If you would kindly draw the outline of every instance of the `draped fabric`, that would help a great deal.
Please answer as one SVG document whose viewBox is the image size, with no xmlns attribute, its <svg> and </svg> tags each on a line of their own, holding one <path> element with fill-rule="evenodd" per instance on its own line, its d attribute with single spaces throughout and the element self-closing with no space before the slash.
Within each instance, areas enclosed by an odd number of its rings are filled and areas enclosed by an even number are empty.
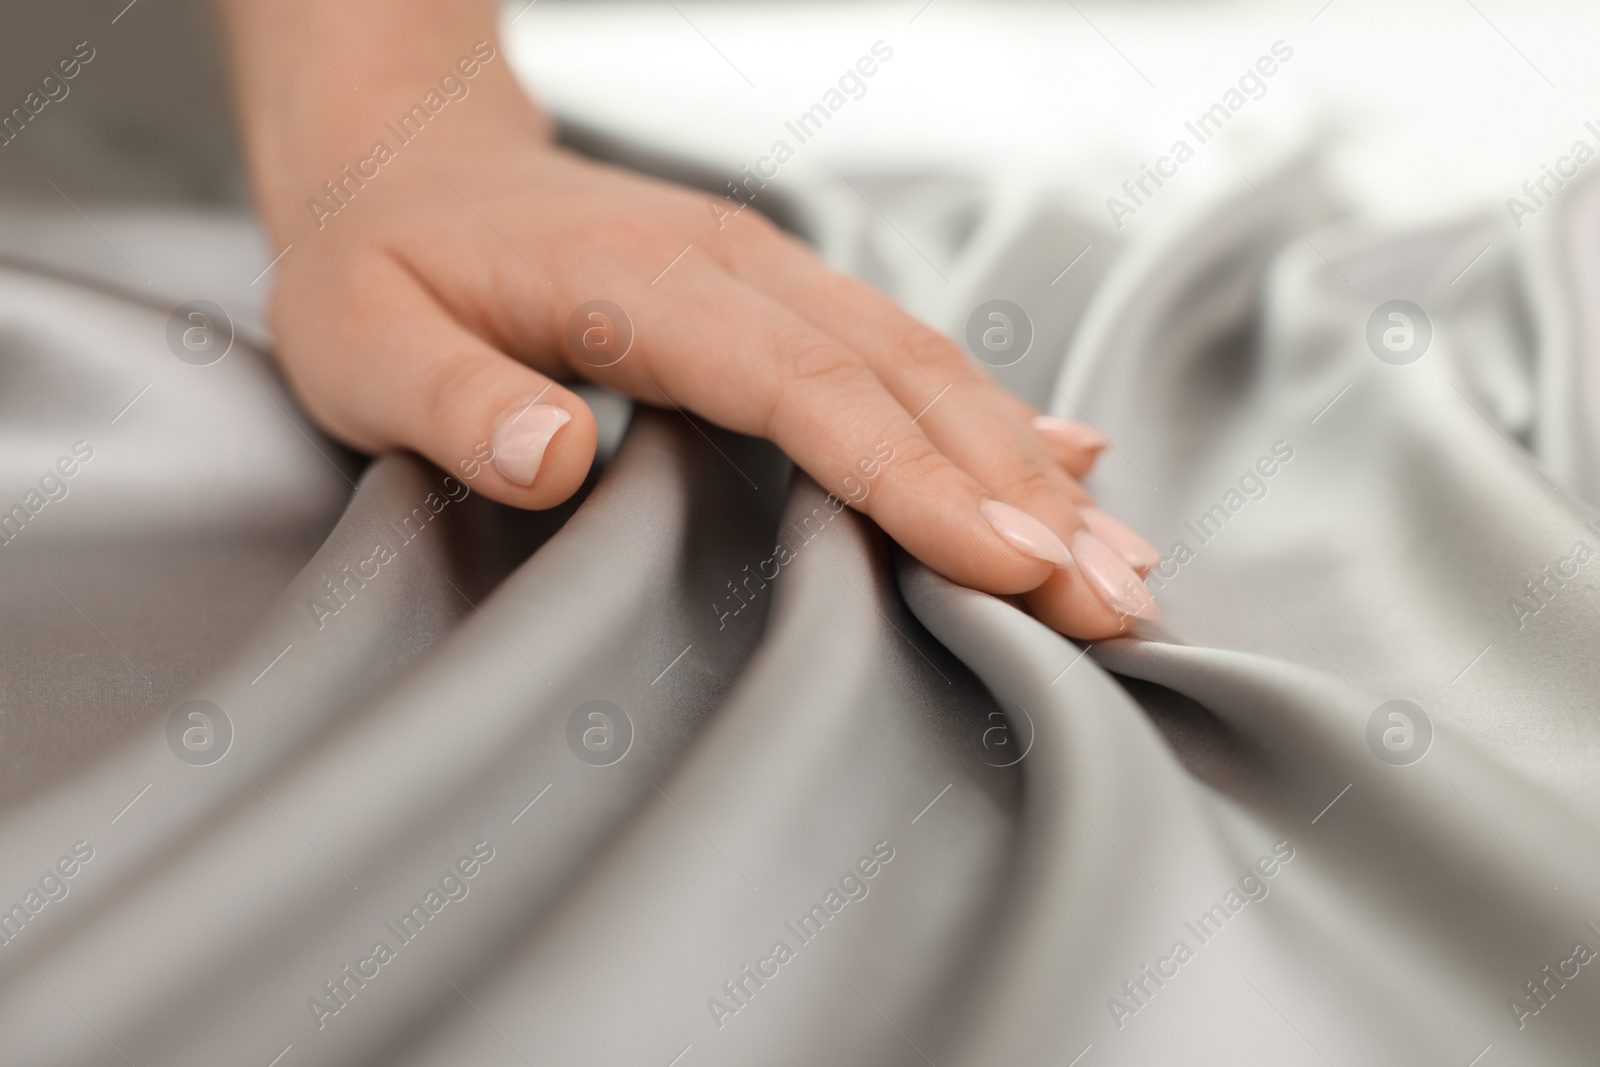
<svg viewBox="0 0 1600 1067">
<path fill-rule="evenodd" d="M 1600 188 L 1576 185 L 1513 243 L 1480 218 L 1430 230 L 1380 232 L 1349 221 L 1308 160 L 1217 199 L 1181 228 L 1126 248 L 1044 191 L 852 175 L 875 209 L 830 182 L 799 191 L 792 214 L 835 264 L 884 286 L 958 338 L 980 302 L 1003 297 L 1026 309 L 1035 344 L 997 377 L 1043 410 L 1093 422 L 1112 440 L 1088 487 L 1168 556 L 1150 577 L 1163 619 L 1088 648 L 1050 632 L 1007 601 L 955 587 L 908 557 L 761 442 L 590 391 L 606 430 L 598 469 L 577 502 L 543 515 L 515 514 L 412 456 L 352 457 L 309 424 L 272 369 L 251 276 L 268 257 L 237 222 L 162 216 L 107 219 L 109 237 L 151 280 L 139 293 L 94 281 L 119 268 L 106 248 L 61 254 L 71 217 L 14 231 L 0 285 L 0 504 L 13 519 L 0 550 L 3 711 L 0 733 L 0 1061 L 19 1064 L 704 1064 L 1593 1063 L 1600 1040 L 1600 875 L 1595 646 L 1600 630 L 1595 291 Z M 216 362 L 180 357 L 190 300 L 216 301 L 233 344 Z M 905 268 L 910 249 L 948 279 L 936 294 Z"/>
</svg>

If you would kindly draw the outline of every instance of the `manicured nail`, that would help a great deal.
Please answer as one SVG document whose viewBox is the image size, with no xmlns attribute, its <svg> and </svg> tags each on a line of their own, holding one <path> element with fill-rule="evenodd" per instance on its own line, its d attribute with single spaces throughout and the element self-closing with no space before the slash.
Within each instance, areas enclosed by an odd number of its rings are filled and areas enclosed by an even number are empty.
<svg viewBox="0 0 1600 1067">
<path fill-rule="evenodd" d="M 1091 427 L 1084 424 L 1044 415 L 1039 415 L 1032 420 L 1032 427 L 1041 435 L 1074 450 L 1096 452 L 1105 448 L 1110 443 L 1105 437 Z"/>
<path fill-rule="evenodd" d="M 1145 619 L 1159 618 L 1159 609 L 1138 575 L 1114 550 L 1088 530 L 1080 530 L 1072 536 L 1072 553 L 1084 576 L 1107 603 L 1122 615 Z"/>
<path fill-rule="evenodd" d="M 1022 552 L 1060 567 L 1070 567 L 1073 561 L 1064 544 L 1048 527 L 1022 510 L 996 500 L 986 500 L 980 504 L 980 511 L 998 534 Z"/>
<path fill-rule="evenodd" d="M 1135 568 L 1147 570 L 1160 562 L 1161 557 L 1158 551 L 1135 531 L 1119 520 L 1095 507 L 1079 507 L 1079 512 L 1088 528 L 1095 536 L 1119 553 L 1126 562 Z"/>
<path fill-rule="evenodd" d="M 539 404 L 508 411 L 496 426 L 492 441 L 494 465 L 503 476 L 514 483 L 525 486 L 532 485 L 541 465 L 544 454 L 555 433 L 572 419 L 571 413 L 561 407 Z"/>
</svg>

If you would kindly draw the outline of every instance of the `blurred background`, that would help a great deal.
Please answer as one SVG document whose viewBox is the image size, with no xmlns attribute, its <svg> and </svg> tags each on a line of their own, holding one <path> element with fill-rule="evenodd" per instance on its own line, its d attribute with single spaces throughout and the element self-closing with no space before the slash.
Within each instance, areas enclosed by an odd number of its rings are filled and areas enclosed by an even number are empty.
<svg viewBox="0 0 1600 1067">
<path fill-rule="evenodd" d="M 1514 235 L 1506 202 L 1583 137 L 1600 146 L 1584 122 L 1600 119 L 1600 75 L 1590 45 L 1600 37 L 1600 7 L 1558 0 L 1276 0 L 1272 2 L 985 2 L 929 0 L 776 3 L 693 0 L 513 0 L 503 7 L 504 45 L 527 87 L 567 123 L 616 142 L 700 164 L 700 181 L 754 164 L 877 41 L 893 56 L 783 167 L 775 185 L 800 188 L 839 172 L 1046 185 L 1068 213 L 1113 233 L 1123 249 L 1176 223 L 1223 188 L 1311 149 L 1356 217 L 1415 225 L 1466 214 L 1496 217 Z M 272 261 L 252 224 L 214 21 L 203 0 L 98 0 L 46 4 L 0 2 L 0 102 L 7 111 L 76 43 L 87 40 L 96 53 L 61 101 L 0 150 L 0 252 L 133 287 L 208 292 L 247 319 L 258 318 L 268 287 L 221 264 Z M 1199 145 L 1185 126 L 1221 100 L 1275 46 L 1292 54 L 1173 178 L 1129 216 L 1109 203 L 1181 139 Z M 155 263 L 133 263 L 117 248 L 158 243 L 185 234 L 205 249 Z M 936 309 L 901 291 L 910 309 L 942 325 Z"/>
<path fill-rule="evenodd" d="M 1502 202 L 1600 118 L 1600 75 L 1592 56 L 1600 12 L 1594 5 L 1552 0 L 1313 0 L 1190 3 L 1076 2 L 769 2 L 512 0 L 505 8 L 506 43 L 527 84 L 560 115 L 720 165 L 752 161 L 875 40 L 893 47 L 894 57 L 783 173 L 799 180 L 845 160 L 983 174 L 1043 168 L 1098 209 L 1142 163 L 1151 162 L 1278 40 L 1292 48 L 1293 58 L 1138 220 L 1143 226 L 1234 170 L 1232 157 L 1264 145 L 1285 149 L 1309 142 L 1332 153 L 1339 182 L 1373 212 L 1413 217 Z M 0 198 L 53 211 L 74 201 L 196 205 L 239 211 L 248 201 L 233 138 L 221 56 L 205 3 L 189 0 L 109 0 L 46 4 L 6 0 L 0 47 L 0 100 L 8 110 L 76 41 L 89 40 L 97 54 L 58 107 L 0 151 Z"/>
</svg>

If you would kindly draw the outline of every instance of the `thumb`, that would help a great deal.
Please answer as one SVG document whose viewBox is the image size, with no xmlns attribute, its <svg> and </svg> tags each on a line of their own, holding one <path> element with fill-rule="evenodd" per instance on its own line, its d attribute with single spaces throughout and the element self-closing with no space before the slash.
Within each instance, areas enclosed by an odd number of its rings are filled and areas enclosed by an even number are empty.
<svg viewBox="0 0 1600 1067">
<path fill-rule="evenodd" d="M 582 485 L 594 457 L 597 431 L 592 413 L 582 399 L 552 379 L 507 356 L 458 323 L 408 276 L 365 289 L 362 309 L 347 306 L 317 323 L 321 330 L 286 321 L 279 329 L 291 381 L 312 415 L 346 443 L 373 454 L 401 448 L 413 450 L 492 499 L 521 508 L 544 509 L 565 501 Z M 316 336 L 315 344 L 295 343 Z"/>
</svg>

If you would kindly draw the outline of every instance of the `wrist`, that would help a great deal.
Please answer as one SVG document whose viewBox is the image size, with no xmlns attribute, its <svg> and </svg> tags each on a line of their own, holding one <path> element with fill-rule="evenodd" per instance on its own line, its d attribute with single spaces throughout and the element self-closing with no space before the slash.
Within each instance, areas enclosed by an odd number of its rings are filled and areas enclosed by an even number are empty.
<svg viewBox="0 0 1600 1067">
<path fill-rule="evenodd" d="M 364 37 L 349 20 L 332 22 L 291 0 L 263 8 L 251 0 L 224 0 L 224 20 L 232 45 L 236 103 L 247 161 L 260 214 L 276 245 L 286 244 L 308 224 L 317 229 L 318 200 L 337 208 L 342 188 L 346 196 L 393 165 L 410 169 L 421 156 L 466 154 L 509 141 L 552 141 L 555 126 L 519 87 L 495 38 L 492 18 L 463 17 L 459 7 L 446 25 L 429 25 L 441 12 L 436 5 L 413 11 L 388 10 L 386 20 L 370 10 Z M 417 7 L 415 0 L 398 0 L 396 8 Z"/>
</svg>

